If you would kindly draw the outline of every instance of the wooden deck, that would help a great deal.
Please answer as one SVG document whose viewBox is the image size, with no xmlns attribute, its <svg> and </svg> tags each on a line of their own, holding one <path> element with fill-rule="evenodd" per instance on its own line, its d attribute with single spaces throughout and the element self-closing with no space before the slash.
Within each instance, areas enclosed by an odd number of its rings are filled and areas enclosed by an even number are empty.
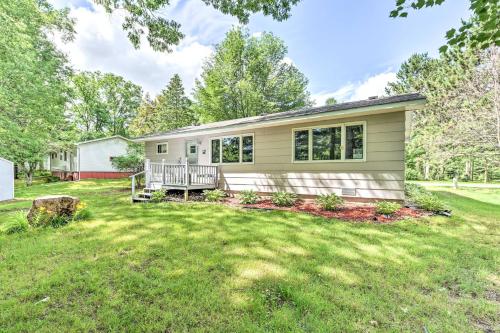
<svg viewBox="0 0 500 333">
<path fill-rule="evenodd" d="M 218 187 L 219 177 L 218 167 L 210 165 L 191 165 L 187 162 L 182 164 L 168 163 L 156 163 L 146 160 L 144 173 L 146 190 L 151 191 L 164 189 L 165 190 L 184 190 L 186 197 L 189 190 L 210 189 L 214 189 Z M 135 174 L 132 178 L 132 198 L 134 202 L 137 198 L 135 194 Z"/>
<path fill-rule="evenodd" d="M 152 183 L 161 184 L 163 188 L 174 189 L 205 189 L 216 188 L 218 183 L 218 170 L 217 166 L 205 165 L 191 165 L 187 163 L 180 164 L 154 163 L 150 162 L 148 168 L 146 164 L 146 186 Z"/>
</svg>

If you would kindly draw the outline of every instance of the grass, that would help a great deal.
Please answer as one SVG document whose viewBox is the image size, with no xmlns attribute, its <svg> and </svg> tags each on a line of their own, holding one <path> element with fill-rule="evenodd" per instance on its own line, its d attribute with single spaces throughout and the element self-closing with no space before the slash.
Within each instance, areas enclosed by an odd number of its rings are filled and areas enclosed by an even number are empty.
<svg viewBox="0 0 500 333">
<path fill-rule="evenodd" d="M 90 220 L 71 224 L 62 228 L 31 230 L 24 234 L 0 235 L 0 325 L 2 332 L 35 331 L 65 332 L 70 331 L 254 332 L 275 331 L 289 332 L 310 331 L 417 331 L 442 332 L 499 330 L 499 225 L 500 207 L 498 203 L 499 189 L 433 189 L 455 212 L 452 218 L 436 217 L 398 222 L 393 224 L 348 223 L 289 212 L 246 211 L 207 203 L 183 204 L 130 204 L 124 180 L 46 184 L 20 189 L 17 193 L 19 201 L 0 204 L 0 227 L 15 215 L 15 210 L 29 208 L 30 200 L 39 195 L 60 193 L 77 195 L 87 203 L 93 214 Z"/>
</svg>

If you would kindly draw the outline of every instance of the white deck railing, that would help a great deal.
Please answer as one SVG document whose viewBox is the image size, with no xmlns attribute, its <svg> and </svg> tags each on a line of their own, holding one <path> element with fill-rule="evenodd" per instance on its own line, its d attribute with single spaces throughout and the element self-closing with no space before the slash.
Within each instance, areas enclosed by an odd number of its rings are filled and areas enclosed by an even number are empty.
<svg viewBox="0 0 500 333">
<path fill-rule="evenodd" d="M 218 182 L 218 167 L 210 165 L 190 165 L 187 161 L 183 164 L 169 163 L 164 162 L 158 163 L 146 160 L 145 166 L 146 178 L 146 187 L 149 188 L 152 183 L 159 183 L 165 186 L 183 187 L 210 186 L 217 186 Z"/>
</svg>

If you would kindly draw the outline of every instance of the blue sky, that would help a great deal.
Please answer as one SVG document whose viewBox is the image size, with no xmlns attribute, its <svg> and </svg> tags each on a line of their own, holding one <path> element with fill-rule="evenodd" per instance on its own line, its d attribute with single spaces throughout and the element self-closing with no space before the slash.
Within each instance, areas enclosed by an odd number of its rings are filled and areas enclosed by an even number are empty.
<svg viewBox="0 0 500 333">
<path fill-rule="evenodd" d="M 436 56 L 438 48 L 445 43 L 444 35 L 447 30 L 460 25 L 460 19 L 469 17 L 469 0 L 448 0 L 441 6 L 409 13 L 409 18 L 389 19 L 389 13 L 394 7 L 395 0 L 304 0 L 292 10 L 292 18 L 283 22 L 277 22 L 260 14 L 252 16 L 248 27 L 251 33 L 257 35 L 263 31 L 270 31 L 284 40 L 289 50 L 288 58 L 309 78 L 309 90 L 319 105 L 328 97 L 333 96 L 340 100 L 358 99 L 381 93 L 388 81 L 394 80 L 394 76 L 401 63 L 413 53 L 424 52 Z M 238 22 L 233 18 L 222 14 L 203 4 L 201 0 L 175 0 L 170 7 L 162 11 L 165 16 L 181 22 L 186 38 L 170 55 L 154 52 L 144 43 L 139 51 L 132 48 L 120 27 L 123 19 L 123 13 L 108 15 L 99 7 L 86 0 L 51 0 L 57 7 L 70 6 L 72 15 L 77 19 L 77 39 L 71 44 L 58 44 L 68 55 L 75 68 L 83 70 L 97 70 L 113 72 L 142 85 L 146 91 L 156 95 L 174 73 L 179 73 L 183 79 L 188 92 L 193 88 L 195 78 L 200 75 L 202 62 L 213 52 L 213 45 L 221 41 L 226 31 Z"/>
</svg>

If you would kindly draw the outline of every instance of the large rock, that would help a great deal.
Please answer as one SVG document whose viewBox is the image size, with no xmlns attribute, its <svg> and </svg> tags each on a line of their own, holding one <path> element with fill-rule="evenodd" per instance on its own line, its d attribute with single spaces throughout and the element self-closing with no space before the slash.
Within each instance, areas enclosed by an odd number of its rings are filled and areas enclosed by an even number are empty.
<svg viewBox="0 0 500 333">
<path fill-rule="evenodd" d="M 30 222 L 32 222 L 34 218 L 39 211 L 43 207 L 45 211 L 50 212 L 56 215 L 73 216 L 77 208 L 76 208 L 80 201 L 80 199 L 76 197 L 69 196 L 63 195 L 55 195 L 51 196 L 46 196 L 40 197 L 35 199 L 29 212 L 27 217 Z"/>
</svg>

